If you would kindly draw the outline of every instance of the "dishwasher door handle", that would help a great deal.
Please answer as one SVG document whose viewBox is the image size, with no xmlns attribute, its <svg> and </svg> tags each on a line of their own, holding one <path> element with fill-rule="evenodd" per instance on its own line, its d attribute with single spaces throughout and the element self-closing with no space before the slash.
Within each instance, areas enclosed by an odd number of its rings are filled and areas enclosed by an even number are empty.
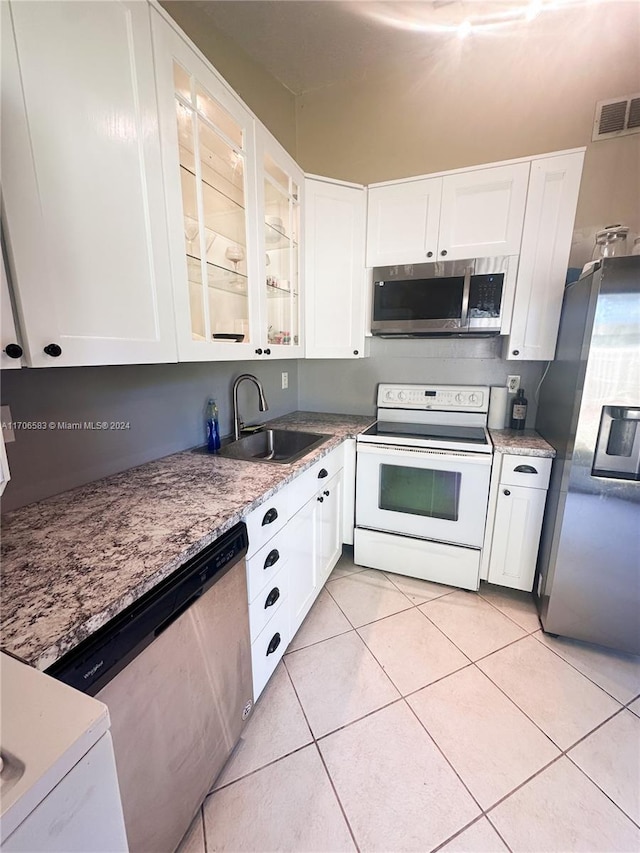
<svg viewBox="0 0 640 853">
<path fill-rule="evenodd" d="M 154 630 L 154 637 L 157 637 L 167 629 L 188 609 L 201 597 L 204 590 L 200 589 L 179 607 L 162 623 Z"/>
</svg>

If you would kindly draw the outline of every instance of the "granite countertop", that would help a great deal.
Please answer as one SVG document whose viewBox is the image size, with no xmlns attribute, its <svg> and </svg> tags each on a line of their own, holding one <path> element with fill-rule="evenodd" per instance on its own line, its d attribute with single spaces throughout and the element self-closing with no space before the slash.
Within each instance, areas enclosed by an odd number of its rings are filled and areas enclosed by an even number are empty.
<svg viewBox="0 0 640 853">
<path fill-rule="evenodd" d="M 367 428 L 375 418 L 370 417 L 304 412 L 296 412 L 269 422 L 272 426 L 329 434 L 332 438 L 292 465 L 240 461 L 189 451 L 180 452 L 7 513 L 2 519 L 2 559 L 3 589 L 1 646 L 42 671 L 153 587 L 303 471 L 342 442 Z"/>
<path fill-rule="evenodd" d="M 534 430 L 525 429 L 521 431 L 508 429 L 502 430 L 489 429 L 490 436 L 496 453 L 554 458 L 556 454 L 555 449 Z"/>
</svg>

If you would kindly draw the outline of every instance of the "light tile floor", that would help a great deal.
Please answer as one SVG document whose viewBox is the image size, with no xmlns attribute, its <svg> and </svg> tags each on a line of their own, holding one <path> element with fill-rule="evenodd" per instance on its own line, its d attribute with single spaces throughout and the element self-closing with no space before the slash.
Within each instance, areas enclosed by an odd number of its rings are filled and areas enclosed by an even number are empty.
<svg viewBox="0 0 640 853">
<path fill-rule="evenodd" d="M 640 850 L 640 658 L 542 634 L 531 596 L 483 584 L 478 594 L 357 567 L 345 552 L 257 704 L 243 737 L 180 847 L 180 853 L 303 851 L 446 851 L 450 853 L 499 853 L 506 850 L 540 853 L 628 853 Z"/>
</svg>

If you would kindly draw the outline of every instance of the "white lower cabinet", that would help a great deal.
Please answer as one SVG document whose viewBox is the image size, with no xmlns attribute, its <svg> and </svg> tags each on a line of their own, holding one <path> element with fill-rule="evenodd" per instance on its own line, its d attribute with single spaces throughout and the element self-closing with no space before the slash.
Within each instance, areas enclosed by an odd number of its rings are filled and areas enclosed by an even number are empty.
<svg viewBox="0 0 640 853">
<path fill-rule="evenodd" d="M 245 518 L 249 537 L 249 549 L 247 559 L 247 579 L 252 656 L 254 700 L 258 698 L 319 593 L 340 556 L 343 538 L 343 446 L 341 445 L 309 468 Z"/>
<path fill-rule="evenodd" d="M 501 465 L 497 487 L 493 492 L 495 502 L 489 513 L 489 522 L 492 526 L 490 542 L 485 542 L 485 548 L 489 548 L 488 572 L 486 580 L 490 583 L 527 591 L 532 591 L 552 459 L 505 454 L 497 462 Z"/>
</svg>

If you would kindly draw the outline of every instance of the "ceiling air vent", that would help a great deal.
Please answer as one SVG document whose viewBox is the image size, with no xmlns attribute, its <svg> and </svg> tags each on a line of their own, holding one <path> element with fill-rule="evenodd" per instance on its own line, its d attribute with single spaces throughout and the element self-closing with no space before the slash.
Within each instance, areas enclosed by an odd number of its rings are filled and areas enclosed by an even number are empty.
<svg viewBox="0 0 640 853">
<path fill-rule="evenodd" d="M 640 92 L 632 95 L 623 96 L 598 102 L 596 106 L 596 112 L 592 137 L 593 141 L 608 139 L 640 132 Z"/>
</svg>

